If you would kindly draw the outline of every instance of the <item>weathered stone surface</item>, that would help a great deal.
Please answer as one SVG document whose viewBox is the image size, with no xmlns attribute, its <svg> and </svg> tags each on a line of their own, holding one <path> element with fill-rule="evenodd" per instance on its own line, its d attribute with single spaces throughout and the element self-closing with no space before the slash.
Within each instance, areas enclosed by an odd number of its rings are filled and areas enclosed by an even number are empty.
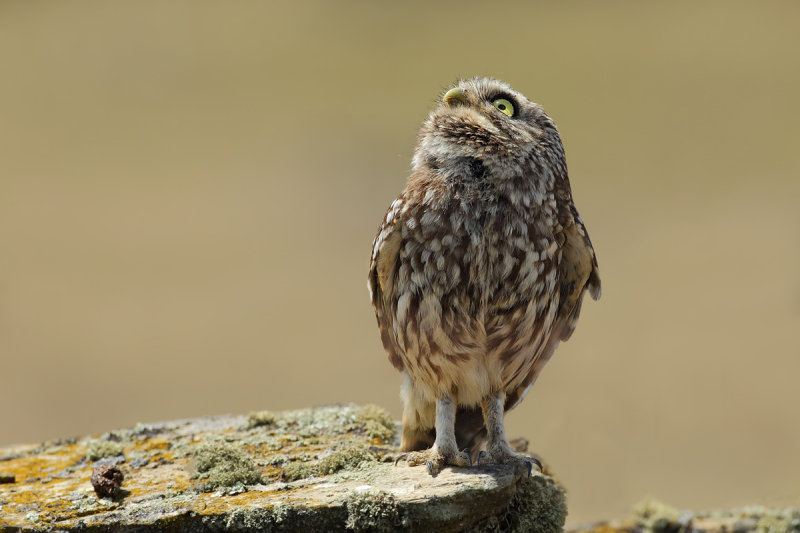
<svg viewBox="0 0 800 533">
<path fill-rule="evenodd" d="M 465 469 L 447 468 L 434 478 L 422 467 L 394 466 L 396 426 L 384 409 L 347 405 L 278 413 L 257 413 L 250 416 L 224 416 L 142 425 L 97 436 L 0 449 L 0 532 L 69 531 L 174 532 L 233 531 L 525 531 L 548 532 L 562 530 L 566 514 L 564 494 L 550 476 L 535 473 L 530 479 L 510 467 L 482 466 Z M 113 464 L 124 473 L 124 480 L 114 499 L 97 497 L 90 481 L 93 469 L 103 464 Z"/>
<path fill-rule="evenodd" d="M 634 517 L 625 520 L 605 522 L 571 527 L 568 533 L 746 533 L 750 532 L 769 533 L 800 533 L 800 508 L 771 508 L 755 505 L 726 510 L 698 512 L 677 509 L 656 500 L 649 499 L 641 502 L 634 508 Z"/>
</svg>

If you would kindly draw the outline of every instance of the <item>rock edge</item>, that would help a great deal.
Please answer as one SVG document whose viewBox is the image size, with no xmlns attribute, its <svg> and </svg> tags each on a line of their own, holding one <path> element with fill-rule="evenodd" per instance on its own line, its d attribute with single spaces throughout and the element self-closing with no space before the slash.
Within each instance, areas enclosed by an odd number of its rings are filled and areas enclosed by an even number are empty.
<svg viewBox="0 0 800 533">
<path fill-rule="evenodd" d="M 566 513 L 565 493 L 551 477 L 537 472 L 530 478 L 505 466 L 448 468 L 433 478 L 422 467 L 394 466 L 396 425 L 386 411 L 374 406 L 341 405 L 276 413 L 258 412 L 249 416 L 219 416 L 142 425 L 95 436 L 0 449 L 0 473 L 6 481 L 0 485 L 0 532 L 83 531 L 158 532 L 251 531 L 532 531 L 546 533 L 563 530 Z M 124 481 L 113 499 L 98 497 L 89 478 L 97 467 L 111 464 L 124 472 Z"/>
</svg>

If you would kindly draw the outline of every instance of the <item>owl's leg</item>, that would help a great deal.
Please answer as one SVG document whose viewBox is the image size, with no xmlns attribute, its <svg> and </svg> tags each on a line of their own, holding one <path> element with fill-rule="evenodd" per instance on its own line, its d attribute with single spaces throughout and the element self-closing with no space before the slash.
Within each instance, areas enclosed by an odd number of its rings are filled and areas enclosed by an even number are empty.
<svg viewBox="0 0 800 533">
<path fill-rule="evenodd" d="M 541 471 L 542 467 L 540 462 L 534 458 L 516 454 L 509 445 L 505 435 L 503 415 L 504 417 L 505 393 L 499 392 L 493 394 L 482 402 L 482 406 L 488 439 L 485 451 L 480 452 L 477 459 L 477 464 L 513 464 L 524 468 L 529 476 L 535 463 Z"/>
<path fill-rule="evenodd" d="M 460 467 L 471 466 L 470 456 L 465 452 L 459 452 L 456 441 L 454 428 L 456 409 L 453 399 L 448 396 L 443 396 L 437 399 L 436 412 L 436 437 L 433 445 L 430 449 L 408 453 L 405 457 L 410 466 L 425 464 L 430 474 L 435 476 L 444 465 L 462 466 Z"/>
</svg>

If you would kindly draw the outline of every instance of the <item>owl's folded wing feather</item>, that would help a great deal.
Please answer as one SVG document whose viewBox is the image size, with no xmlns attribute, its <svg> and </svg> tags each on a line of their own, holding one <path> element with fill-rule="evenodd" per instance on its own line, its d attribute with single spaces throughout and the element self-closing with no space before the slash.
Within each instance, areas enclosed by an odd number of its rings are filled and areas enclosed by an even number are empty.
<svg viewBox="0 0 800 533">
<path fill-rule="evenodd" d="M 400 347 L 397 343 L 394 333 L 394 314 L 391 308 L 392 304 L 389 299 L 393 293 L 393 286 L 402 239 L 402 233 L 398 225 L 397 215 L 400 207 L 400 200 L 394 202 L 387 213 L 374 241 L 368 277 L 368 286 L 375 311 L 382 342 L 389 356 L 390 361 L 397 369 L 402 371 L 404 367 Z"/>
<path fill-rule="evenodd" d="M 580 236 L 583 238 L 586 252 L 591 256 L 592 264 L 592 269 L 586 286 L 590 294 L 595 301 L 599 300 L 601 293 L 601 284 L 599 274 L 598 265 L 595 252 L 587 231 L 583 222 L 574 205 L 570 206 L 576 225 L 576 229 Z"/>
<path fill-rule="evenodd" d="M 562 253 L 558 268 L 558 277 L 560 284 L 560 303 L 557 319 L 561 321 L 559 340 L 568 340 L 575 328 L 579 316 L 584 294 L 587 290 L 594 300 L 599 299 L 601 292 L 601 284 L 596 256 L 587 232 L 581 219 L 573 206 L 573 223 L 564 229 L 564 242 L 561 249 Z"/>
<path fill-rule="evenodd" d="M 528 375 L 521 385 L 507 392 L 505 409 L 510 410 L 521 402 L 528 388 L 537 376 L 543 365 L 550 357 L 560 342 L 568 340 L 574 332 L 580 313 L 583 297 L 587 290 L 595 301 L 600 297 L 601 285 L 596 257 L 591 242 L 577 211 L 573 207 L 573 219 L 564 229 L 560 236 L 561 246 L 561 256 L 556 266 L 560 293 L 559 306 L 553 326 L 543 348 L 532 365 Z"/>
</svg>

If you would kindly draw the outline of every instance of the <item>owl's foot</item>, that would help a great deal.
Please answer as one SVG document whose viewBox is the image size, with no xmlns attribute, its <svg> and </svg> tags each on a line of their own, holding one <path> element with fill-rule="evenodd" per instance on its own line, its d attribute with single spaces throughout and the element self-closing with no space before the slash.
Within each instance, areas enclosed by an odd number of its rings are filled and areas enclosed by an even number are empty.
<svg viewBox="0 0 800 533">
<path fill-rule="evenodd" d="M 526 472 L 529 478 L 532 473 L 534 463 L 540 472 L 543 470 L 541 462 L 536 458 L 514 453 L 509 448 L 499 446 L 486 451 L 481 451 L 477 457 L 477 465 L 496 464 L 515 465 L 516 470 Z"/>
<path fill-rule="evenodd" d="M 463 467 L 467 467 L 472 466 L 471 460 L 469 454 L 465 452 L 460 452 L 456 449 L 449 450 L 442 450 L 435 446 L 430 449 L 405 453 L 401 455 L 396 459 L 395 464 L 404 458 L 410 467 L 425 464 L 430 475 L 435 476 L 438 474 L 443 466 L 448 465 Z"/>
</svg>

